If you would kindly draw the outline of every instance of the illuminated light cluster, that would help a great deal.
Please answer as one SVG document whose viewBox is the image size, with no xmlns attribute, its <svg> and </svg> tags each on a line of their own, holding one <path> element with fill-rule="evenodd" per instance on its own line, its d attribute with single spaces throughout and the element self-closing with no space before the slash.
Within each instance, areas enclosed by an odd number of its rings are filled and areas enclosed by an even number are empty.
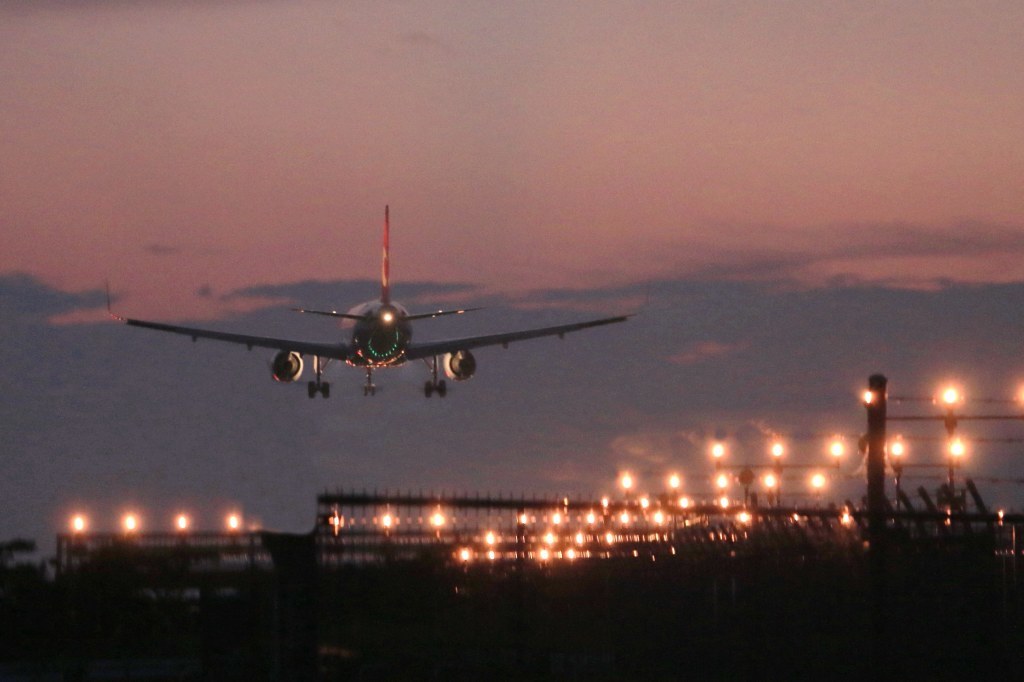
<svg viewBox="0 0 1024 682">
<path fill-rule="evenodd" d="M 681 485 L 681 478 L 678 474 L 674 473 L 669 476 L 668 481 L 669 488 L 673 490 L 677 490 Z"/>
<path fill-rule="evenodd" d="M 840 518 L 841 523 L 845 526 L 849 526 L 852 523 L 853 519 L 849 511 L 845 507 Z"/>
<path fill-rule="evenodd" d="M 492 531 L 488 531 L 485 537 L 485 541 L 488 546 L 493 546 L 496 541 L 496 534 Z"/>
<path fill-rule="evenodd" d="M 390 513 L 385 513 L 381 518 L 381 525 L 386 529 L 391 529 L 394 524 L 394 519 Z"/>
<path fill-rule="evenodd" d="M 444 515 L 440 511 L 436 511 L 431 517 L 430 520 L 431 524 L 436 528 L 440 528 L 445 525 L 446 520 Z M 525 523 L 525 520 L 522 522 Z"/>
<path fill-rule="evenodd" d="M 556 525 L 560 525 L 562 521 L 562 516 L 559 512 L 555 512 L 552 517 L 552 522 Z"/>
<path fill-rule="evenodd" d="M 555 535 L 551 532 L 547 532 L 544 537 L 544 541 L 547 545 L 552 546 L 555 542 Z"/>
<path fill-rule="evenodd" d="M 121 530 L 126 533 L 134 533 L 140 531 L 142 527 L 142 520 L 139 514 L 135 512 L 128 512 L 121 516 L 119 523 Z M 182 512 L 175 515 L 171 524 L 174 529 L 180 532 L 185 532 L 191 529 L 193 522 L 192 517 L 186 513 Z M 69 523 L 70 528 L 73 533 L 82 533 L 86 531 L 89 525 L 87 517 L 83 514 L 77 513 L 71 516 Z M 233 531 L 241 528 L 242 524 L 241 516 L 234 513 L 226 517 L 225 524 L 228 529 Z M 329 519 L 329 523 L 337 529 L 342 523 L 341 517 L 335 512 Z"/>
<path fill-rule="evenodd" d="M 462 548 L 459 552 L 459 557 L 461 561 L 465 562 L 469 562 L 472 556 L 470 549 L 466 548 Z"/>
<path fill-rule="evenodd" d="M 712 456 L 716 459 L 720 459 L 724 456 L 725 452 L 725 447 L 723 443 L 719 442 L 714 442 L 711 448 L 711 452 Z"/>
<path fill-rule="evenodd" d="M 903 456 L 905 452 L 905 446 L 902 440 L 898 439 L 891 444 L 890 449 L 890 454 L 893 456 L 898 458 Z"/>
<path fill-rule="evenodd" d="M 824 475 L 820 473 L 814 473 L 810 478 L 810 484 L 812 488 L 816 491 L 820 491 L 824 488 L 826 483 L 826 479 Z"/>
<path fill-rule="evenodd" d="M 620 515 L 619 519 L 622 524 L 628 524 L 630 520 L 630 517 L 628 513 L 629 512 L 623 511 Z"/>
<path fill-rule="evenodd" d="M 692 502 L 688 497 L 684 496 L 679 498 L 678 503 L 679 507 L 683 509 L 687 509 L 691 506 Z"/>
<path fill-rule="evenodd" d="M 633 476 L 628 472 L 624 472 L 620 478 L 620 484 L 623 489 L 627 492 L 632 489 L 634 485 L 634 481 Z"/>
<path fill-rule="evenodd" d="M 776 475 L 771 473 L 769 473 L 764 476 L 763 481 L 765 487 L 769 489 L 774 489 L 778 484 L 778 479 Z"/>
<path fill-rule="evenodd" d="M 596 523 L 596 516 L 594 512 L 588 512 L 587 516 L 586 517 L 586 522 L 590 525 L 592 525 Z"/>
<path fill-rule="evenodd" d="M 649 508 L 650 503 L 648 498 L 644 497 L 640 499 L 640 506 L 645 510 Z"/>
<path fill-rule="evenodd" d="M 729 476 L 724 473 L 720 473 L 716 478 L 716 485 L 719 489 L 723 489 L 723 490 L 729 486 Z"/>
<path fill-rule="evenodd" d="M 653 518 L 657 525 L 662 525 L 665 520 L 664 513 L 659 510 L 654 513 Z"/>
<path fill-rule="evenodd" d="M 730 504 L 729 497 L 723 496 L 718 500 L 719 506 L 723 509 L 727 509 Z"/>
<path fill-rule="evenodd" d="M 961 401 L 962 397 L 959 392 L 955 387 L 946 387 L 941 394 L 941 400 L 946 406 L 951 406 Z"/>
<path fill-rule="evenodd" d="M 751 522 L 752 518 L 750 513 L 746 511 L 742 511 L 736 516 L 740 523 L 747 524 Z"/>
<path fill-rule="evenodd" d="M 966 453 L 966 447 L 964 443 L 960 438 L 956 438 L 950 443 L 949 448 L 950 455 L 955 458 L 960 458 Z"/>
<path fill-rule="evenodd" d="M 841 457 L 845 454 L 845 446 L 840 438 L 837 437 L 830 442 L 829 451 L 832 456 L 837 459 Z"/>
<path fill-rule="evenodd" d="M 781 458 L 785 451 L 784 445 L 780 441 L 776 441 L 771 444 L 770 451 L 771 455 L 776 458 Z"/>
</svg>

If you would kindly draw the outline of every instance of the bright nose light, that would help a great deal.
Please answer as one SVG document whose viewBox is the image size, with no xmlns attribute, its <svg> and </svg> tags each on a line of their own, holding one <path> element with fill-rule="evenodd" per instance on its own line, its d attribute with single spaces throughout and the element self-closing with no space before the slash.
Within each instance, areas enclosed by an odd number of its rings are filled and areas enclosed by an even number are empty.
<svg viewBox="0 0 1024 682">
<path fill-rule="evenodd" d="M 394 319 L 394 315 L 391 311 L 387 311 L 382 314 L 381 319 L 386 323 L 391 323 Z"/>
</svg>

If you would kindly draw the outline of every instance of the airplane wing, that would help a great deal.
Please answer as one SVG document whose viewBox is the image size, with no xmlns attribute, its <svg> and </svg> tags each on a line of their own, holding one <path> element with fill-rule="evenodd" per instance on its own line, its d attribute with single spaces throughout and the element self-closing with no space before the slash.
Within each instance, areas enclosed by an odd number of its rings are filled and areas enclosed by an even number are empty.
<svg viewBox="0 0 1024 682">
<path fill-rule="evenodd" d="M 589 328 L 626 321 L 632 315 L 625 315 L 570 324 L 520 331 L 421 343 L 411 343 L 404 356 L 411 360 L 421 359 L 458 351 L 493 345 L 507 345 L 512 342 L 548 336 L 562 336 L 567 333 Z"/>
<path fill-rule="evenodd" d="M 255 336 L 160 323 L 126 318 L 111 314 L 114 318 L 128 325 L 178 334 L 191 337 L 193 341 L 203 338 L 245 345 L 250 349 L 258 347 L 297 352 L 301 354 L 343 360 L 349 356 L 349 349 L 347 345 L 306 342 L 302 341 Z"/>
</svg>

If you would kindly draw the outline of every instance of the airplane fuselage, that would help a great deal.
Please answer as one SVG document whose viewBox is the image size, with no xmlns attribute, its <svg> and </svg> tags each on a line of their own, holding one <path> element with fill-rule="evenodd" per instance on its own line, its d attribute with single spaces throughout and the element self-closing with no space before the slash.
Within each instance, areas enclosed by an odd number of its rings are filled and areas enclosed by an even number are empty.
<svg viewBox="0 0 1024 682">
<path fill-rule="evenodd" d="M 402 306 L 393 302 L 387 303 L 378 300 L 364 303 L 349 310 L 348 314 L 362 317 L 354 323 L 351 338 L 351 352 L 346 361 L 351 366 L 375 368 L 402 364 L 406 361 L 405 353 L 412 339 L 412 325 L 405 319 L 409 312 Z"/>
</svg>

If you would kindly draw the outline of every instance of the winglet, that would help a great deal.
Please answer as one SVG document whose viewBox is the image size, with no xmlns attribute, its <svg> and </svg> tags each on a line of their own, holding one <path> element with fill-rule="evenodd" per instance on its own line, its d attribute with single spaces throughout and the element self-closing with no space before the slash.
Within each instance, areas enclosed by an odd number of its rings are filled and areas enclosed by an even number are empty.
<svg viewBox="0 0 1024 682">
<path fill-rule="evenodd" d="M 108 315 L 112 318 L 119 321 L 124 321 L 125 318 L 117 314 L 112 311 L 111 296 L 110 291 L 109 280 L 105 280 L 106 301 L 107 311 Z"/>
<path fill-rule="evenodd" d="M 382 268 L 381 277 L 381 301 L 385 304 L 390 304 L 389 258 L 389 207 L 385 206 L 385 214 L 383 240 Z"/>
</svg>

